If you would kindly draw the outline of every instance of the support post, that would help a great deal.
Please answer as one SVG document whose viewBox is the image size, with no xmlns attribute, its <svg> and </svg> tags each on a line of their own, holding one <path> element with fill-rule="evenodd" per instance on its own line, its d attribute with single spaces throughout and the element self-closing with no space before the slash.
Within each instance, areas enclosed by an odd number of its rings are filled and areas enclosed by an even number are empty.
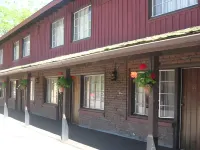
<svg viewBox="0 0 200 150">
<path fill-rule="evenodd" d="M 26 87 L 24 92 L 25 96 L 24 94 L 25 98 L 25 106 L 24 104 L 25 110 L 25 124 L 26 126 L 30 125 L 30 84 L 31 80 L 30 82 L 31 78 L 31 73 L 28 73 L 27 80 L 27 87 Z"/>
<path fill-rule="evenodd" d="M 66 87 L 63 93 L 63 98 L 62 113 L 62 133 L 61 138 L 63 142 L 66 142 L 69 138 L 69 128 L 66 116 L 66 100 L 69 100 L 70 96 L 70 89 L 66 89 Z M 70 69 L 67 69 L 66 72 L 66 77 L 70 77 Z"/>
<path fill-rule="evenodd" d="M 151 56 L 150 59 L 150 65 L 149 65 L 151 70 L 155 73 L 156 77 L 156 84 L 153 86 L 151 94 L 149 96 L 149 102 L 148 119 L 148 128 L 147 145 L 147 150 L 157 150 L 158 148 L 158 116 L 159 92 L 159 57 L 157 56 Z"/>
<path fill-rule="evenodd" d="M 6 77 L 5 82 L 6 82 L 6 86 L 4 90 L 4 96 L 5 94 L 4 99 L 4 117 L 7 118 L 8 116 L 8 106 L 9 92 L 9 79 L 10 78 Z"/>
</svg>

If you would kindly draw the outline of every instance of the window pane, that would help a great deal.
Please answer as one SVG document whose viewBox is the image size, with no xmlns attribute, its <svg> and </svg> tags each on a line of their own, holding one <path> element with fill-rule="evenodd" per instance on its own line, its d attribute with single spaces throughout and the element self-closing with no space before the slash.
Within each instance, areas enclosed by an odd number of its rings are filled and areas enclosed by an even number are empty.
<svg viewBox="0 0 200 150">
<path fill-rule="evenodd" d="M 0 64 L 3 64 L 3 49 L 0 49 Z"/>
<path fill-rule="evenodd" d="M 194 5 L 198 4 L 198 0 L 153 0 L 152 6 L 153 10 L 153 16 L 159 15 L 174 11 L 180 9 L 188 7 Z"/>
<path fill-rule="evenodd" d="M 47 79 L 47 98 L 46 102 L 49 103 L 57 104 L 58 102 L 58 93 L 57 82 L 57 78 L 49 78 L 51 79 Z"/>
<path fill-rule="evenodd" d="M 85 76 L 84 83 L 84 107 L 89 108 L 95 109 L 99 109 L 103 110 L 104 108 L 104 75 L 97 75 L 93 76 Z"/>
<path fill-rule="evenodd" d="M 35 78 L 31 78 L 30 85 L 30 100 L 33 101 L 34 101 L 35 91 Z"/>
<path fill-rule="evenodd" d="M 173 70 L 169 70 L 165 71 L 160 71 L 160 75 L 159 98 L 159 117 L 166 118 L 173 118 L 173 114 L 174 112 L 173 107 L 174 109 L 175 93 L 175 71 Z"/>
<path fill-rule="evenodd" d="M 79 11 L 74 14 L 74 40 L 78 40 L 92 36 L 91 35 L 91 31 L 88 29 L 91 29 L 91 6 L 87 7 Z"/>
<path fill-rule="evenodd" d="M 16 81 L 11 81 L 10 84 L 11 91 L 10 89 L 11 94 L 11 98 L 14 98 L 15 100 L 16 96 Z"/>
<path fill-rule="evenodd" d="M 61 19 L 57 21 L 52 24 L 52 48 L 59 46 L 64 44 L 64 18 Z"/>
</svg>

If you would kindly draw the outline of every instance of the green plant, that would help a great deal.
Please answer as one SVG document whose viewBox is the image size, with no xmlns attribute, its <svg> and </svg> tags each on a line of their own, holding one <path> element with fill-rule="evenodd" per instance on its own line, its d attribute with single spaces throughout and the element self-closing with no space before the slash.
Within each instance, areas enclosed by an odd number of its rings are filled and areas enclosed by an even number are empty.
<svg viewBox="0 0 200 150">
<path fill-rule="evenodd" d="M 25 89 L 26 88 L 28 83 L 27 79 L 21 79 L 19 83 L 19 84 L 18 88 L 23 89 Z"/>
<path fill-rule="evenodd" d="M 2 87 L 5 88 L 6 88 L 6 84 L 7 85 L 5 81 L 2 83 Z"/>
<path fill-rule="evenodd" d="M 135 80 L 134 78 L 134 82 L 136 82 L 137 83 L 139 87 L 143 87 L 147 95 L 148 93 L 149 95 L 149 91 L 150 92 L 153 85 L 156 84 L 156 79 L 155 81 L 156 76 L 155 73 L 154 73 L 150 70 L 144 70 L 147 68 L 146 64 L 141 64 L 140 67 L 141 72 L 140 72 L 136 74 L 134 74 Z"/>
<path fill-rule="evenodd" d="M 73 80 L 72 79 L 71 77 L 66 78 L 63 76 L 61 77 L 59 77 L 57 81 L 57 84 L 59 88 L 70 88 Z"/>
</svg>

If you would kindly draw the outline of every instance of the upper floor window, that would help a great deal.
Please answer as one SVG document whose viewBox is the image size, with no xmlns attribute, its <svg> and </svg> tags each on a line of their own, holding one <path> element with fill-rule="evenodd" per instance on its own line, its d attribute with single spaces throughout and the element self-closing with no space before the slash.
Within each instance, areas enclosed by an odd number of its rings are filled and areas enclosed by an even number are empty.
<svg viewBox="0 0 200 150">
<path fill-rule="evenodd" d="M 64 45 L 64 18 L 63 18 L 59 20 L 58 20 L 53 23 L 52 24 L 52 48 L 59 46 Z"/>
<path fill-rule="evenodd" d="M 58 91 L 57 82 L 57 78 L 48 78 L 47 81 L 47 97 L 46 101 L 47 103 L 58 104 Z"/>
<path fill-rule="evenodd" d="M 159 75 L 159 117 L 162 118 L 174 118 L 174 112 L 175 90 L 175 71 L 173 70 L 160 70 Z M 140 87 L 136 84 L 131 81 L 132 85 L 132 90 L 130 90 L 135 92 L 133 93 L 132 94 L 132 101 L 131 106 L 132 110 L 131 110 L 133 114 L 142 115 L 148 115 L 148 100 L 145 94 L 144 89 Z"/>
<path fill-rule="evenodd" d="M 3 64 L 3 49 L 0 49 L 0 64 Z"/>
<path fill-rule="evenodd" d="M 31 78 L 30 83 L 30 101 L 34 101 L 35 97 L 35 78 Z"/>
<path fill-rule="evenodd" d="M 83 39 L 91 36 L 91 6 L 87 6 L 89 7 L 86 7 L 74 13 L 74 31 L 73 40 L 75 41 Z"/>
<path fill-rule="evenodd" d="M 26 37 L 23 39 L 23 57 L 29 56 L 30 54 L 30 35 Z"/>
<path fill-rule="evenodd" d="M 198 4 L 198 0 L 152 0 L 152 16 L 156 16 L 164 14 L 170 12 L 184 8 Z"/>
<path fill-rule="evenodd" d="M 18 41 L 14 43 L 13 56 L 13 60 L 18 60 L 19 58 L 19 41 Z"/>
<path fill-rule="evenodd" d="M 84 79 L 84 98 L 83 107 L 88 108 L 95 109 L 104 110 L 104 75 L 92 75 L 90 76 L 85 76 Z"/>
</svg>

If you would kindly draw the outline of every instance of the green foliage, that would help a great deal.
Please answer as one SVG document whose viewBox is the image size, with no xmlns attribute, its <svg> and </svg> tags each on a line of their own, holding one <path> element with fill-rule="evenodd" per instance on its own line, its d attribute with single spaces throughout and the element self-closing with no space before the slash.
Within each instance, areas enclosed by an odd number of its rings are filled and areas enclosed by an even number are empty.
<svg viewBox="0 0 200 150">
<path fill-rule="evenodd" d="M 17 25 L 31 15 L 31 11 L 25 8 L 21 9 L 20 10 L 14 7 L 9 7 L 9 8 L 4 6 L 0 6 L 0 21 L 1 19 L 0 24 L 0 36 L 4 34 L 11 29 Z"/>
<path fill-rule="evenodd" d="M 19 84 L 18 88 L 23 89 L 25 89 L 26 88 L 28 83 L 27 79 L 21 79 L 19 83 Z"/>
<path fill-rule="evenodd" d="M 2 85 L 3 88 L 6 88 L 6 84 L 7 86 L 6 82 L 3 82 Z"/>
<path fill-rule="evenodd" d="M 70 88 L 72 84 L 73 81 L 71 77 L 67 78 L 66 78 L 62 76 L 63 77 L 59 77 L 57 81 L 57 84 L 60 89 L 61 87 L 64 88 Z"/>
<path fill-rule="evenodd" d="M 156 81 L 151 77 L 152 71 L 148 70 L 149 71 L 142 72 L 137 74 L 137 79 L 136 77 L 134 81 L 138 84 L 139 87 L 143 87 L 150 86 L 150 87 L 154 85 L 155 83 L 156 85 Z"/>
</svg>

